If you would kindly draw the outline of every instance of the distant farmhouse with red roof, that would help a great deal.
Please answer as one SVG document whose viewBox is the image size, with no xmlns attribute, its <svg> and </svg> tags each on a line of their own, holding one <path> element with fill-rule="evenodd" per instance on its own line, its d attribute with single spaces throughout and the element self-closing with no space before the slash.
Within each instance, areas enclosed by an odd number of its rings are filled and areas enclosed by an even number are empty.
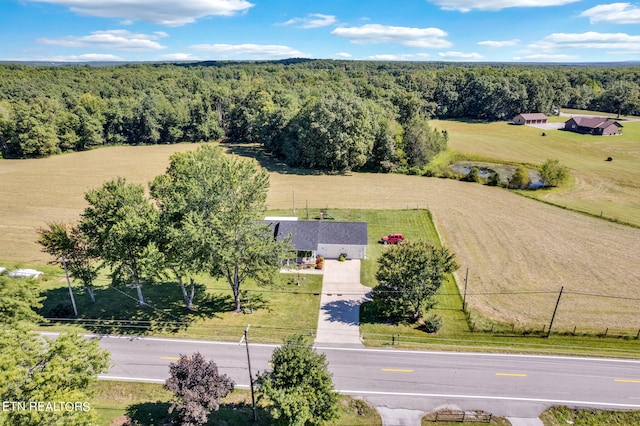
<svg viewBox="0 0 640 426">
<path fill-rule="evenodd" d="M 570 131 L 578 133 L 596 135 L 618 135 L 622 133 L 623 126 L 616 121 L 602 117 L 573 117 L 565 123 L 564 129 Z"/>
<path fill-rule="evenodd" d="M 542 124 L 546 124 L 548 119 L 546 115 L 542 113 L 522 113 L 513 118 L 513 124 L 523 125 Z"/>
</svg>

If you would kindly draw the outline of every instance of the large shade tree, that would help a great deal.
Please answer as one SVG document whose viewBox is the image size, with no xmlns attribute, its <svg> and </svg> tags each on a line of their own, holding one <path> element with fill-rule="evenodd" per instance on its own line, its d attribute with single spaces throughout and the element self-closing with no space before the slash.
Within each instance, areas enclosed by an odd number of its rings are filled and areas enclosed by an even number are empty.
<svg viewBox="0 0 640 426">
<path fill-rule="evenodd" d="M 132 280 L 136 288 L 139 306 L 145 305 L 140 281 L 153 275 L 162 268 L 162 258 L 157 248 L 155 241 L 158 230 L 158 212 L 146 196 L 143 185 L 128 183 L 122 177 L 105 183 L 102 187 L 91 190 L 84 195 L 89 205 L 83 212 L 79 228 L 86 237 L 92 253 L 111 267 L 114 281 Z"/>
<path fill-rule="evenodd" d="M 445 247 L 439 248 L 426 241 L 419 240 L 407 242 L 401 245 L 391 247 L 378 259 L 379 267 L 376 275 L 379 285 L 372 290 L 372 298 L 381 313 L 387 316 L 399 319 L 408 318 L 414 321 L 420 321 L 424 314 L 436 304 L 433 299 L 448 274 L 456 270 L 458 266 L 455 260 L 455 255 Z"/>
<path fill-rule="evenodd" d="M 266 197 L 269 184 L 268 173 L 252 161 L 243 160 L 225 154 L 217 147 L 205 145 L 197 150 L 173 155 L 165 175 L 157 177 L 151 186 L 151 192 L 161 211 L 162 230 L 160 247 L 170 268 L 180 277 L 192 277 L 199 272 L 207 272 L 214 277 L 225 279 L 233 291 L 235 311 L 241 311 L 240 289 L 245 280 L 252 279 L 260 283 L 269 283 L 277 272 L 280 258 L 289 248 L 288 242 L 279 242 L 271 236 L 273 232 L 269 226 L 260 222 L 266 210 Z M 188 302 L 189 296 L 183 286 L 183 292 Z"/>
</svg>

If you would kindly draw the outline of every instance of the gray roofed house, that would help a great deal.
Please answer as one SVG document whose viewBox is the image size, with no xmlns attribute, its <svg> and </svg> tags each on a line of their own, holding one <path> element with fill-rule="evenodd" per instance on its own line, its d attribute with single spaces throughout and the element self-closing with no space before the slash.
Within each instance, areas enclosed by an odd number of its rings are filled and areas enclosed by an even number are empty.
<svg viewBox="0 0 640 426">
<path fill-rule="evenodd" d="M 291 243 L 297 251 L 305 251 L 312 252 L 312 257 L 320 255 L 326 258 L 337 258 L 344 253 L 350 259 L 364 259 L 366 254 L 366 247 L 368 243 L 367 222 L 348 222 L 314 221 L 272 220 L 263 221 L 273 227 L 275 236 L 280 240 L 284 239 L 287 235 L 291 235 Z"/>
</svg>

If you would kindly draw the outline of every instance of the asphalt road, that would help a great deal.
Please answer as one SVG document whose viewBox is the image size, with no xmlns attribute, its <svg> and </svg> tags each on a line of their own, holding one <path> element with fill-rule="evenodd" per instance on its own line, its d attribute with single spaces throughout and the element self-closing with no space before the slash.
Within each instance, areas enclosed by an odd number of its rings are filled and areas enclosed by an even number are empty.
<svg viewBox="0 0 640 426">
<path fill-rule="evenodd" d="M 363 396 L 376 406 L 427 411 L 446 406 L 464 409 L 482 409 L 495 415 L 514 417 L 536 417 L 548 407 L 558 405 L 576 406 L 603 409 L 640 409 L 640 361 L 541 356 L 417 351 L 386 349 L 338 348 L 318 346 L 317 350 L 326 354 L 336 389 L 343 393 Z M 143 337 L 95 336 L 102 347 L 110 351 L 113 367 L 102 379 L 145 381 L 163 383 L 168 376 L 168 365 L 177 360 L 180 354 L 189 355 L 197 351 L 216 362 L 221 372 L 227 374 L 241 387 L 249 387 L 246 348 L 244 344 L 225 342 L 213 342 Z M 268 368 L 268 362 L 275 345 L 249 344 L 253 375 Z"/>
</svg>

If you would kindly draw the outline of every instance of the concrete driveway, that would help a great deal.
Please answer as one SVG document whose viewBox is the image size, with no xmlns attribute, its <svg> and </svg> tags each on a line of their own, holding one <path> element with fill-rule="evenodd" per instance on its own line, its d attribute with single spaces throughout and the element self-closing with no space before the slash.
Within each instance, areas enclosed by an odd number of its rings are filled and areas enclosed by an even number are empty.
<svg viewBox="0 0 640 426">
<path fill-rule="evenodd" d="M 339 344 L 343 346 L 362 346 L 359 330 L 359 312 L 360 304 L 367 299 L 366 295 L 371 289 L 360 284 L 360 260 L 349 260 L 342 262 L 335 260 L 325 259 L 320 310 L 315 344 Z"/>
</svg>

